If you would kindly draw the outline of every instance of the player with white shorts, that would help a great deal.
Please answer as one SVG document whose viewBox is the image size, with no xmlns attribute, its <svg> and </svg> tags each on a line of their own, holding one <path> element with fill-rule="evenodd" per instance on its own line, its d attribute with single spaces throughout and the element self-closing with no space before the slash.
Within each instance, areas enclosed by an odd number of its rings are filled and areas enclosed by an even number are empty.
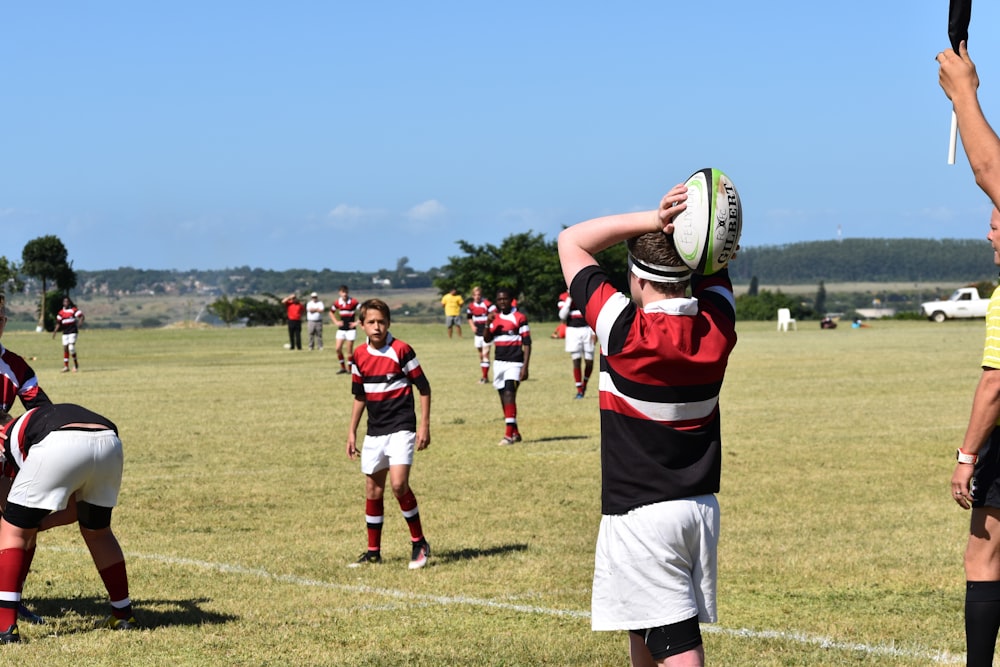
<svg viewBox="0 0 1000 667">
<path fill-rule="evenodd" d="M 593 361 L 595 352 L 594 331 L 588 327 L 567 327 L 565 331 L 565 351 L 571 355 L 571 359 L 576 360 L 583 359 L 587 361 Z"/>
<path fill-rule="evenodd" d="M 361 470 L 363 474 L 369 475 L 392 466 L 403 465 L 410 466 L 413 462 L 415 449 L 416 433 L 412 431 L 399 431 L 383 435 L 366 435 L 363 440 L 361 455 Z"/>
<path fill-rule="evenodd" d="M 666 626 L 697 616 L 699 622 L 710 623 L 717 621 L 716 599 L 717 565 L 716 556 L 720 522 L 718 501 L 713 494 L 668 501 L 642 506 L 623 515 L 602 515 L 596 549 L 592 604 L 592 630 L 628 630 Z"/>
</svg>

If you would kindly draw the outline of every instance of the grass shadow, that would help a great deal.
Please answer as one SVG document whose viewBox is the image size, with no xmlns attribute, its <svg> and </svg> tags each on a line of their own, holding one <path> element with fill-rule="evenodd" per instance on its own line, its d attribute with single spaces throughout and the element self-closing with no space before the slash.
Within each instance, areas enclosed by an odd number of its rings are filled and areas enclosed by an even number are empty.
<svg viewBox="0 0 1000 667">
<path fill-rule="evenodd" d="M 536 438 L 531 438 L 530 442 L 533 443 L 552 442 L 556 442 L 574 440 L 585 440 L 590 439 L 591 436 L 581 435 L 567 435 L 565 436 L 555 436 Z"/>
<path fill-rule="evenodd" d="M 508 544 L 485 548 L 471 548 L 444 550 L 434 550 L 433 557 L 435 561 L 452 562 L 475 559 L 475 558 L 496 556 L 525 551 L 529 548 L 527 544 L 520 543 L 518 544 Z"/>
<path fill-rule="evenodd" d="M 219 625 L 239 620 L 238 616 L 205 611 L 200 605 L 211 601 L 207 598 L 187 599 L 143 599 L 136 601 L 135 613 L 141 629 L 176 626 Z M 33 611 L 47 620 L 45 626 L 59 625 L 62 619 L 68 616 L 78 617 L 94 617 L 98 621 L 109 615 L 109 605 L 106 597 L 92 598 L 48 598 L 26 599 L 25 603 Z M 71 628 L 60 628 L 59 633 L 66 634 L 89 631 L 95 628 L 71 623 Z M 26 626 L 31 625 L 23 620 L 19 623 Z"/>
</svg>

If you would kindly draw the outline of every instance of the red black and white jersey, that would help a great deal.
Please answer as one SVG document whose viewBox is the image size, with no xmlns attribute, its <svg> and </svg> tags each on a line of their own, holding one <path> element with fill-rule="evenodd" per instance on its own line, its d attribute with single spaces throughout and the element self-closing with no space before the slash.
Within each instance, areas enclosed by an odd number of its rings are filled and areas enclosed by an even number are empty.
<svg viewBox="0 0 1000 667">
<path fill-rule="evenodd" d="M 355 349 L 352 355 L 352 393 L 356 399 L 365 400 L 368 413 L 367 434 L 374 436 L 385 435 L 401 431 L 416 431 L 416 415 L 414 410 L 413 385 L 425 393 L 429 388 L 429 383 L 412 348 L 407 343 L 395 338 L 389 332 L 385 346 L 378 350 L 367 344 Z"/>
<path fill-rule="evenodd" d="M 3 428 L 4 437 L 3 448 L 7 463 L 12 463 L 16 469 L 20 469 L 28 456 L 32 446 L 43 440 L 46 436 L 71 424 L 93 424 L 118 433 L 117 427 L 113 422 L 102 416 L 78 405 L 72 404 L 53 404 L 49 403 L 29 410 Z"/>
<path fill-rule="evenodd" d="M 713 493 L 720 489 L 721 449 L 719 397 L 730 353 L 736 344 L 735 302 L 729 277 L 725 270 L 706 277 L 692 275 L 692 298 L 663 299 L 640 308 L 626 295 L 616 290 L 601 267 L 586 267 L 574 277 L 570 291 L 574 300 L 585 304 L 586 319 L 597 335 L 603 351 L 600 368 L 600 396 L 602 452 L 602 514 L 623 514 L 637 507 L 663 501 Z"/>
<path fill-rule="evenodd" d="M 338 328 L 343 330 L 347 330 L 351 329 L 350 324 L 354 321 L 357 308 L 360 305 L 358 300 L 348 295 L 347 299 L 338 298 L 331 307 L 331 311 L 337 314 L 337 316 L 341 323 Z"/>
<path fill-rule="evenodd" d="M 51 400 L 39 386 L 36 374 L 23 358 L 0 344 L 0 408 L 4 412 L 9 412 L 16 398 L 20 398 L 23 406 L 26 410 L 43 405 L 51 404 Z"/>
<path fill-rule="evenodd" d="M 523 363 L 524 359 L 523 346 L 531 346 L 530 330 L 526 316 L 521 312 L 512 310 L 509 314 L 498 312 L 490 326 L 495 361 Z"/>
<path fill-rule="evenodd" d="M 74 306 L 60 308 L 55 318 L 58 330 L 65 334 L 69 334 L 78 333 L 78 326 L 83 314 L 79 309 Z"/>
<path fill-rule="evenodd" d="M 578 305 L 576 300 L 571 300 L 569 310 L 565 319 L 567 327 L 584 327 L 588 326 L 583 311 Z M 568 292 L 563 292 L 559 297 L 557 306 L 561 314 L 570 296 Z"/>
<path fill-rule="evenodd" d="M 487 299 L 483 299 L 479 302 L 471 301 L 467 308 L 467 314 L 472 326 L 474 330 L 474 335 L 479 336 L 483 336 L 488 320 L 488 313 L 497 311 L 496 306 Z"/>
</svg>

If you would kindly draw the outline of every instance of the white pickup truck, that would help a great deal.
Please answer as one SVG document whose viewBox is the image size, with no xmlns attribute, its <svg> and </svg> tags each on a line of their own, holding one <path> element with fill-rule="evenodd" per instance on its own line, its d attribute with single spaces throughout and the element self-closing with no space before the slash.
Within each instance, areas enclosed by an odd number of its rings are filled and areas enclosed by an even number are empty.
<svg viewBox="0 0 1000 667">
<path fill-rule="evenodd" d="M 933 321 L 940 323 L 948 319 L 965 318 L 985 318 L 988 310 L 989 298 L 982 298 L 975 287 L 963 287 L 956 290 L 947 300 L 926 302 L 921 304 L 921 311 L 924 316 Z"/>
</svg>

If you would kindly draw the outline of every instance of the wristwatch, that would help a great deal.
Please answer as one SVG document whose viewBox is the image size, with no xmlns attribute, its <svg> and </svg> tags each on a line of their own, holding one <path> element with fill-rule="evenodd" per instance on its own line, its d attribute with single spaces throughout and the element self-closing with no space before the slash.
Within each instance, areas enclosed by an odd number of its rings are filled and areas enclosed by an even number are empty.
<svg viewBox="0 0 1000 667">
<path fill-rule="evenodd" d="M 958 462 L 964 464 L 976 464 L 978 458 L 978 454 L 970 454 L 965 452 L 959 447 L 956 452 L 956 457 Z"/>
</svg>

